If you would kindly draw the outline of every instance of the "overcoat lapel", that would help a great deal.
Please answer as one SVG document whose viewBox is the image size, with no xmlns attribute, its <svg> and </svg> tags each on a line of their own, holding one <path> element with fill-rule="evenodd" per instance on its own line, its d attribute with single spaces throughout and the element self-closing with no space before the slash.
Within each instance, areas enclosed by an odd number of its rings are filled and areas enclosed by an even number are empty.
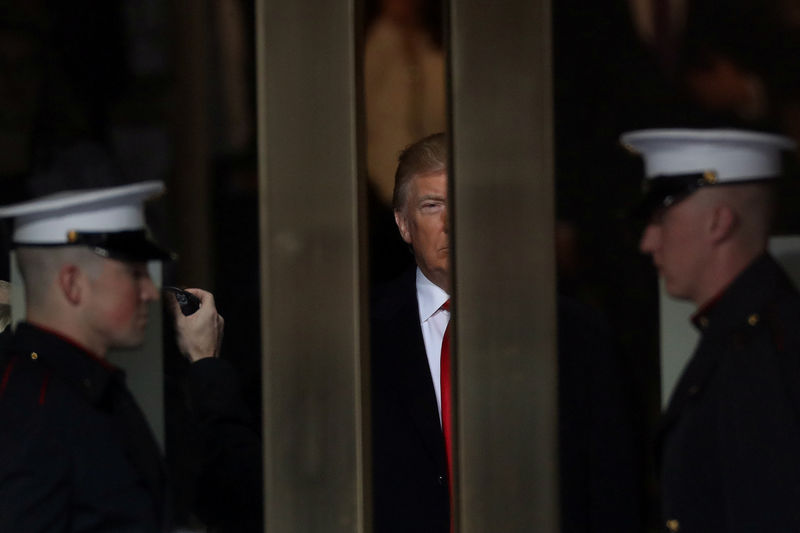
<svg viewBox="0 0 800 533">
<path fill-rule="evenodd" d="M 418 306 L 416 296 L 415 271 L 411 270 L 411 275 L 404 276 L 402 290 L 402 305 L 398 307 L 393 322 L 393 329 L 396 335 L 392 352 L 393 366 L 402 378 L 398 380 L 400 401 L 405 402 L 408 414 L 412 419 L 426 448 L 439 468 L 443 468 L 446 461 L 443 436 L 439 418 L 437 403 L 420 326 Z"/>
</svg>

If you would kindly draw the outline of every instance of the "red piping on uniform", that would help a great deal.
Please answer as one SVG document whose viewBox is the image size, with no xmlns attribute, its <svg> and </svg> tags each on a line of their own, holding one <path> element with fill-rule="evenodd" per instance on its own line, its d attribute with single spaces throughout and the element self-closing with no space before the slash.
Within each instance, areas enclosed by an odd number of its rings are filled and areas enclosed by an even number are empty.
<svg viewBox="0 0 800 533">
<path fill-rule="evenodd" d="M 1 398 L 6 388 L 13 368 L 17 358 L 13 357 L 7 366 L 3 375 L 2 382 L 0 382 L 0 396 Z"/>
<path fill-rule="evenodd" d="M 43 405 L 45 401 L 46 393 L 50 376 L 49 372 L 45 374 L 40 390 L 40 393 L 38 403 L 39 405 Z"/>
<path fill-rule="evenodd" d="M 39 329 L 48 333 L 77 348 L 91 358 L 99 363 L 105 368 L 109 370 L 116 370 L 118 369 L 104 358 L 96 354 L 78 342 L 58 331 L 29 320 L 28 323 Z"/>
</svg>

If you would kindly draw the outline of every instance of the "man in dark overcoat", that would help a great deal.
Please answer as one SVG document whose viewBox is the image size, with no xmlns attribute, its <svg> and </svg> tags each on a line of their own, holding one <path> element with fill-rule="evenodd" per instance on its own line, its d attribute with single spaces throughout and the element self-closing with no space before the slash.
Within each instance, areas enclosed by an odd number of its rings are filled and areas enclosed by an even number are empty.
<svg viewBox="0 0 800 533">
<path fill-rule="evenodd" d="M 394 211 L 399 234 L 412 250 L 416 266 L 374 291 L 370 311 L 371 321 L 374 526 L 375 533 L 450 533 L 450 475 L 444 432 L 447 394 L 442 371 L 443 343 L 449 322 L 450 254 L 448 207 L 447 147 L 445 134 L 434 134 L 411 145 L 400 154 L 395 180 Z M 559 327 L 559 394 L 562 530 L 569 533 L 597 532 L 622 533 L 639 531 L 638 460 L 623 375 L 612 337 L 603 320 L 580 303 L 561 297 L 558 304 Z"/>
<path fill-rule="evenodd" d="M 148 273 L 146 261 L 169 256 L 149 238 L 144 223 L 143 201 L 164 188 L 160 182 L 146 182 L 111 188 L 60 194 L 0 209 L 0 216 L 14 218 L 14 242 L 25 287 L 26 320 L 17 326 L 0 363 L 0 530 L 11 532 L 157 532 L 170 530 L 170 508 L 162 456 L 144 417 L 125 384 L 124 374 L 105 360 L 108 349 L 138 346 L 142 342 L 148 317 L 148 305 L 160 296 Z M 194 315 L 179 318 L 176 325 L 182 348 L 192 361 L 216 356 L 223 326 L 210 293 L 194 290 L 202 305 Z"/>
<path fill-rule="evenodd" d="M 698 307 L 691 321 L 701 334 L 699 343 L 676 385 L 663 418 L 658 447 L 664 530 L 686 533 L 800 531 L 800 333 L 800 296 L 788 277 L 767 251 L 772 205 L 771 180 L 781 174 L 781 151 L 794 147 L 790 140 L 770 134 L 729 130 L 648 130 L 624 134 L 621 141 L 644 157 L 647 180 L 645 206 L 651 215 L 640 242 L 641 251 L 650 254 L 669 295 L 692 302 Z"/>
<path fill-rule="evenodd" d="M 401 154 L 396 176 L 393 202 L 396 221 L 402 238 L 412 248 L 417 266 L 373 293 L 371 305 L 372 405 L 374 530 L 381 533 L 401 532 L 446 533 L 450 531 L 450 505 L 447 457 L 441 417 L 441 349 L 450 314 L 444 303 L 449 300 L 449 246 L 447 212 L 446 137 L 437 133 L 412 145 Z"/>
</svg>

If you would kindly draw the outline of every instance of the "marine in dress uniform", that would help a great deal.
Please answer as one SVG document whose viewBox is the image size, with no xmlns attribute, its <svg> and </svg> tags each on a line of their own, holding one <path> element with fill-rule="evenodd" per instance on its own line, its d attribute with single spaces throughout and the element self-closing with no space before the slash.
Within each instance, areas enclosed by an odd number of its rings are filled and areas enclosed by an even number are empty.
<svg viewBox="0 0 800 533">
<path fill-rule="evenodd" d="M 671 296 L 694 302 L 698 308 L 692 320 L 702 336 L 670 399 L 658 437 L 663 525 L 666 532 L 777 532 L 800 531 L 800 334 L 800 294 L 766 250 L 771 210 L 769 180 L 781 174 L 780 152 L 794 146 L 787 138 L 762 133 L 727 130 L 649 130 L 624 134 L 621 141 L 644 157 L 647 180 L 644 208 L 652 214 L 639 247 L 651 255 Z"/>
<path fill-rule="evenodd" d="M 165 530 L 166 521 L 166 488 L 164 470 L 159 451 L 145 420 L 126 387 L 123 373 L 67 339 L 43 328 L 23 323 L 18 326 L 3 365 L 3 381 L 0 387 L 0 424 L 4 428 L 0 437 L 0 523 L 6 531 L 91 531 L 152 532 Z"/>
<path fill-rule="evenodd" d="M 118 187 L 60 194 L 0 209 L 1 217 L 14 217 L 13 243 L 18 249 L 21 270 L 26 281 L 26 321 L 18 325 L 0 362 L 0 532 L 167 532 L 170 522 L 165 471 L 158 447 L 143 416 L 125 384 L 124 374 L 103 359 L 108 348 L 139 345 L 143 336 L 148 302 L 159 296 L 147 273 L 146 261 L 170 256 L 147 237 L 142 204 L 145 199 L 164 190 L 161 182 L 146 182 Z M 211 298 L 194 320 L 206 333 L 219 319 Z M 212 347 L 204 345 L 202 351 L 216 349 Z"/>
</svg>

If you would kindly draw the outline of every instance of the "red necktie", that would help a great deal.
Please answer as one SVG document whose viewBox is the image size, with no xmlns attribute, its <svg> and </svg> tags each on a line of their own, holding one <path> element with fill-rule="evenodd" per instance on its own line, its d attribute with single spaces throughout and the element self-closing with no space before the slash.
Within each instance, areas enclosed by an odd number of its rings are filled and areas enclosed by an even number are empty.
<svg viewBox="0 0 800 533">
<path fill-rule="evenodd" d="M 450 340 L 449 335 L 450 323 L 448 320 L 448 324 L 445 330 L 442 343 L 440 365 L 441 399 L 441 405 L 442 423 L 446 452 L 448 471 L 448 486 L 451 496 L 451 506 L 452 504 L 452 472 L 451 433 L 451 398 L 450 375 Z M 449 299 L 440 308 L 449 311 Z"/>
</svg>

